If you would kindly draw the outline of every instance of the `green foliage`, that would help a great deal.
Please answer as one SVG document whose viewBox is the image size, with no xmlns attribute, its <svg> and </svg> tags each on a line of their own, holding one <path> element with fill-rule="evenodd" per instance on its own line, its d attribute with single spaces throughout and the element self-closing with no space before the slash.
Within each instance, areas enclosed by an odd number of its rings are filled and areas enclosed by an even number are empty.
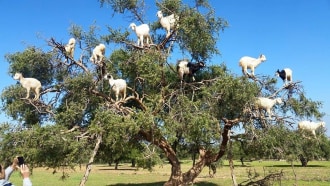
<svg viewBox="0 0 330 186">
<path fill-rule="evenodd" d="M 11 54 L 7 54 L 5 57 L 10 65 L 9 74 L 13 75 L 17 72 L 21 72 L 24 77 L 28 78 L 32 77 L 37 79 L 41 82 L 43 91 L 51 84 L 57 80 L 53 80 L 55 71 L 54 64 L 54 54 L 51 52 L 45 52 L 39 48 L 33 47 L 29 47 L 22 52 L 18 52 Z M 26 126 L 30 126 L 41 123 L 46 115 L 45 113 L 37 113 L 36 108 L 31 105 L 27 105 L 27 100 L 22 100 L 26 95 L 26 89 L 21 86 L 19 82 L 17 82 L 17 85 L 8 87 L 4 89 L 1 96 L 2 103 L 2 110 L 9 116 Z M 31 90 L 31 95 L 33 92 Z"/>
<path fill-rule="evenodd" d="M 134 72 L 132 72 L 128 71 L 128 67 L 127 66 L 129 62 L 128 62 L 131 55 L 130 52 L 126 51 L 123 49 L 119 49 L 113 51 L 110 57 L 110 63 L 107 63 L 108 72 L 112 74 L 116 74 L 119 76 L 124 76 L 124 77 L 128 76 Z M 126 78 L 129 79 L 131 78 Z"/>
<path fill-rule="evenodd" d="M 322 106 L 322 103 L 318 101 L 314 101 L 305 97 L 305 95 L 301 93 L 298 98 L 293 98 L 289 100 L 289 105 L 290 103 L 295 114 L 301 117 L 305 117 L 310 118 L 314 117 L 317 119 L 319 119 L 323 117 L 325 115 L 319 111 L 321 106 Z"/>
<path fill-rule="evenodd" d="M 221 140 L 222 118 L 239 119 L 240 123 L 233 127 L 241 126 L 245 133 L 234 137 L 242 144 L 233 146 L 239 155 L 260 158 L 285 158 L 293 162 L 300 155 L 310 159 L 329 158 L 329 141 L 324 136 L 322 132 L 318 132 L 318 138 L 304 138 L 289 127 L 297 117 L 320 118 L 324 115 L 318 111 L 323 104 L 308 99 L 294 84 L 288 89 L 276 90 L 276 80 L 268 76 L 258 77 L 254 79 L 235 75 L 229 71 L 225 64 L 208 66 L 196 73 L 196 83 L 187 78 L 182 84 L 177 76 L 176 66 L 167 62 L 169 56 L 176 52 L 187 52 L 194 61 L 206 61 L 219 52 L 216 46 L 220 33 L 227 25 L 227 21 L 216 17 L 213 8 L 204 0 L 194 1 L 195 5 L 189 6 L 178 0 L 164 0 L 155 5 L 166 15 L 174 13 L 180 16 L 179 27 L 168 41 L 160 34 L 154 45 L 143 49 L 134 45 L 128 38 L 129 31 L 108 27 L 108 34 L 98 36 L 98 27 L 92 24 L 87 31 L 77 25 L 72 25 L 70 34 L 77 39 L 79 47 L 75 48 L 80 55 L 79 59 L 66 59 L 61 43 L 50 40 L 51 52 L 45 52 L 32 46 L 23 51 L 5 56 L 10 65 L 10 74 L 20 71 L 27 77 L 35 77 L 42 82 L 44 92 L 39 101 L 21 100 L 26 91 L 19 85 L 13 85 L 5 88 L 2 93 L 2 110 L 20 124 L 16 127 L 4 123 L 0 128 L 1 148 L 5 152 L 0 156 L 3 160 L 16 154 L 23 154 L 34 165 L 51 167 L 55 169 L 65 166 L 72 167 L 77 164 L 84 163 L 98 151 L 94 161 L 112 163 L 122 161 L 135 161 L 139 166 L 150 169 L 162 160 L 159 154 L 164 153 L 167 157 L 170 150 L 174 158 L 196 156 L 197 150 L 201 147 L 213 152 L 218 151 Z M 254 106 L 255 97 L 262 95 L 287 97 L 285 105 L 273 107 L 278 116 L 271 120 L 265 119 L 260 111 L 256 110 Z M 109 4 L 115 13 L 130 13 L 135 16 L 134 20 L 143 22 L 145 15 L 137 13 L 144 1 L 132 1 L 100 0 L 101 5 Z M 128 82 L 127 99 L 115 102 L 111 97 L 110 88 L 103 78 L 104 73 L 111 73 L 115 78 L 123 78 Z M 89 61 L 92 49 L 101 42 L 111 45 L 120 43 L 122 47 L 113 50 L 109 57 L 105 56 L 105 60 L 98 64 Z M 103 136 L 98 150 L 95 144 L 97 136 Z M 156 21 L 153 31 L 159 28 L 159 23 Z M 163 153 L 155 147 L 162 147 Z"/>
<path fill-rule="evenodd" d="M 208 1 L 196 1 L 195 7 L 191 7 L 183 5 L 181 1 L 177 0 L 166 0 L 156 4 L 165 16 L 172 14 L 179 16 L 179 20 L 176 39 L 178 40 L 179 46 L 182 51 L 187 51 L 195 61 L 205 61 L 210 58 L 215 54 L 220 54 L 216 46 L 216 41 L 218 41 L 219 32 L 229 25 L 224 19 L 215 17 L 214 11 L 210 5 L 209 7 Z M 197 8 L 201 6 L 204 7 L 203 11 L 205 14 L 200 13 L 202 12 Z M 155 29 L 160 28 L 159 24 L 151 26 Z"/>
<path fill-rule="evenodd" d="M 28 127 L 33 125 L 38 124 L 42 121 L 44 114 L 38 114 L 33 106 L 29 105 L 27 105 L 25 100 L 19 98 L 22 98 L 26 96 L 26 89 L 21 86 L 22 85 L 16 84 L 18 85 L 13 85 L 5 88 L 2 93 L 1 96 L 2 106 L 1 110 L 8 116 Z"/>
<path fill-rule="evenodd" d="M 254 138 L 253 141 L 243 141 L 241 148 L 244 152 L 243 157 L 251 157 L 263 159 L 263 158 L 270 159 L 285 159 L 290 162 L 299 161 L 299 156 L 305 157 L 308 161 L 315 160 L 321 160 L 329 157 L 329 151 L 326 147 L 328 146 L 330 141 L 326 138 L 324 136 L 320 136 L 320 138 L 315 138 L 310 133 L 308 137 L 302 133 L 297 131 L 293 131 L 289 129 L 283 124 L 271 126 L 265 131 L 256 131 L 257 138 Z"/>
<path fill-rule="evenodd" d="M 182 4 L 182 1 L 180 0 L 164 0 L 158 3 L 156 3 L 157 6 L 159 10 L 161 10 L 164 15 L 169 15 L 175 13 L 175 14 L 179 14 Z"/>
<path fill-rule="evenodd" d="M 223 117 L 232 118 L 241 117 L 245 108 L 249 104 L 253 103 L 254 98 L 258 93 L 258 86 L 244 77 L 235 77 L 227 72 L 218 75 L 218 78 L 207 93 L 211 94 L 208 96 L 214 99 L 212 100 L 208 100 L 212 103 L 217 104 L 210 108 L 212 108 L 213 113 L 218 113 L 217 118 Z M 217 71 L 217 69 L 212 69 L 213 71 Z"/>
<path fill-rule="evenodd" d="M 102 36 L 102 39 L 107 43 L 113 43 L 111 42 L 117 43 L 121 43 L 125 41 L 129 41 L 128 36 L 129 36 L 129 32 L 127 31 L 124 32 L 120 29 L 114 29 L 110 27 L 108 27 L 108 30 L 109 34 Z"/>
<path fill-rule="evenodd" d="M 97 105 L 98 99 L 94 98 L 90 96 L 89 89 L 94 86 L 91 75 L 79 74 L 77 76 L 66 79 L 63 84 L 62 90 L 68 92 L 62 98 L 62 102 L 58 105 L 57 109 L 57 113 L 55 117 L 55 122 L 68 127 L 68 128 L 72 127 L 76 125 L 83 126 L 87 124 L 94 113 L 93 110 L 98 107 Z"/>
<path fill-rule="evenodd" d="M 211 58 L 215 54 L 220 54 L 216 46 L 216 41 L 218 41 L 219 32 L 229 25 L 224 19 L 216 17 L 214 11 L 210 5 L 209 7 L 208 1 L 196 1 L 195 7 L 186 6 L 179 0 L 164 0 L 156 4 L 159 11 L 160 9 L 165 16 L 172 14 L 177 14 L 180 18 L 178 25 L 180 25 L 176 38 L 181 49 L 188 52 L 195 61 L 204 61 Z M 115 13 L 124 13 L 126 10 L 132 13 L 134 17 L 143 23 L 144 16 L 138 8 L 142 6 L 135 6 L 138 5 L 144 5 L 144 1 L 126 1 L 108 0 L 106 1 L 102 0 L 100 5 L 109 4 Z M 109 27 L 108 30 L 111 33 L 103 38 L 108 42 L 114 42 L 119 43 L 127 40 L 128 33 L 123 34 L 120 30 L 116 30 Z M 158 22 L 150 24 L 153 31 L 162 27 Z M 206 14 L 202 14 L 196 7 L 200 7 L 201 5 Z M 158 38 L 156 41 L 160 42 Z"/>
<path fill-rule="evenodd" d="M 50 52 L 46 53 L 42 51 L 42 50 L 35 47 L 28 47 L 28 48 L 23 51 L 24 52 L 19 52 L 12 54 L 8 54 L 5 56 L 10 65 L 9 74 L 13 75 L 17 72 L 18 72 L 22 73 L 24 77 L 32 77 L 38 79 L 41 83 L 42 85 L 46 85 L 51 83 L 52 81 L 52 77 L 53 67 L 51 62 L 52 58 L 52 53 Z"/>
<path fill-rule="evenodd" d="M 137 8 L 137 6 L 138 0 L 128 0 L 124 1 L 120 0 L 99 0 L 101 4 L 102 7 L 105 3 L 110 5 L 114 12 L 120 13 L 124 13 L 126 9 L 127 10 L 132 10 L 136 8 Z"/>
<path fill-rule="evenodd" d="M 153 90 L 157 90 L 156 88 L 159 84 L 161 76 L 161 72 L 162 70 L 160 66 L 162 62 L 160 54 L 157 52 L 152 50 L 147 53 L 147 54 L 143 52 L 137 51 L 132 52 L 130 57 L 128 60 L 121 64 L 123 71 L 127 73 L 131 80 L 135 82 L 137 77 L 141 80 L 143 81 L 143 89 L 148 92 Z"/>
<path fill-rule="evenodd" d="M 325 136 L 321 136 L 320 143 L 319 148 L 320 146 L 320 151 L 322 152 L 321 157 L 325 158 L 328 162 L 330 159 L 330 140 Z"/>
<path fill-rule="evenodd" d="M 227 25 L 226 21 L 219 19 L 215 18 L 212 11 L 208 12 L 207 15 L 203 15 L 195 9 L 189 8 L 185 8 L 180 14 L 180 28 L 178 31 L 178 36 L 181 49 L 186 50 L 190 53 L 193 59 L 197 61 L 203 61 L 212 57 L 213 54 L 220 54 L 216 46 L 216 42 L 219 39 L 217 38 L 219 31 L 224 29 Z"/>
<path fill-rule="evenodd" d="M 19 126 L 14 127 L 11 125 L 4 123 L 0 127 L 1 146 L 3 152 L 0 157 L 2 161 L 11 162 L 13 157 L 20 155 L 24 157 L 26 162 L 33 166 L 46 166 L 52 168 L 57 169 L 63 166 L 73 168 L 77 163 L 81 163 L 87 160 L 83 158 L 89 153 L 89 140 L 83 139 L 78 142 L 75 136 L 80 132 L 65 133 L 66 129 L 57 125 L 51 125 L 42 127 L 36 126 L 29 128 L 23 128 Z"/>
<path fill-rule="evenodd" d="M 78 47 L 82 49 L 81 55 L 81 59 L 84 61 L 88 61 L 87 64 L 89 63 L 89 59 L 92 54 L 92 52 L 95 47 L 96 46 L 101 43 L 101 38 L 98 38 L 97 31 L 99 31 L 100 30 L 98 26 L 94 24 L 88 27 L 90 28 L 86 31 L 80 26 L 75 24 L 72 24 L 69 31 L 73 38 L 75 38 L 77 43 L 76 46 L 77 49 Z M 64 72 L 66 72 L 66 69 L 64 69 Z"/>
</svg>

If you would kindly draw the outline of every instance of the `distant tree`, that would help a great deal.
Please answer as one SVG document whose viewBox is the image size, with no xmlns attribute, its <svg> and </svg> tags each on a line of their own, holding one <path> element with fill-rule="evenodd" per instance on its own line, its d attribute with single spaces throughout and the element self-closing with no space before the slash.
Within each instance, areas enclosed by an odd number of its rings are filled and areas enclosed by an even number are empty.
<svg viewBox="0 0 330 186">
<path fill-rule="evenodd" d="M 265 130 L 255 131 L 255 136 L 252 140 L 248 140 L 243 138 L 243 142 L 240 141 L 241 144 L 239 153 L 236 154 L 245 157 L 253 157 L 259 159 L 274 159 L 278 160 L 283 159 L 287 160 L 289 162 L 300 161 L 302 166 L 307 166 L 309 161 L 314 160 L 320 160 L 329 158 L 329 152 L 328 148 L 326 148 L 329 144 L 330 140 L 326 138 L 323 133 L 318 133 L 319 136 L 315 139 L 313 135 L 305 136 L 299 132 L 294 130 L 287 126 L 288 122 L 283 123 L 279 122 L 276 124 L 271 125 Z"/>
<path fill-rule="evenodd" d="M 49 38 L 50 51 L 44 51 L 34 47 L 6 56 L 10 66 L 9 75 L 21 70 L 24 75 L 36 78 L 42 81 L 43 89 L 40 100 L 21 99 L 23 90 L 19 84 L 12 85 L 3 90 L 1 97 L 3 103 L 2 108 L 6 114 L 18 122 L 17 127 L 6 123 L 0 129 L 1 146 L 4 152 L 0 157 L 4 160 L 19 153 L 25 156 L 32 165 L 52 167 L 56 170 L 63 166 L 73 167 L 87 162 L 87 169 L 79 185 L 85 185 L 95 160 L 110 163 L 115 163 L 122 159 L 136 159 L 137 165 L 149 169 L 160 161 L 159 152 L 172 166 L 170 178 L 164 185 L 185 185 L 193 183 L 205 166 L 209 166 L 218 161 L 226 154 L 228 141 L 238 137 L 231 133 L 233 128 L 242 127 L 246 132 L 239 136 L 242 144 L 252 148 L 259 157 L 272 155 L 281 156 L 282 149 L 287 150 L 290 140 L 283 139 L 283 134 L 291 134 L 288 129 L 294 122 L 295 117 L 321 117 L 319 110 L 321 104 L 308 99 L 304 96 L 299 82 L 294 82 L 286 87 L 276 89 L 276 80 L 269 77 L 259 77 L 249 78 L 231 73 L 225 64 L 208 66 L 196 74 L 196 82 L 187 79 L 182 85 L 177 76 L 175 63 L 169 62 L 168 58 L 178 51 L 187 55 L 191 61 L 203 61 L 207 64 L 213 55 L 220 53 L 216 47 L 220 31 L 227 27 L 227 22 L 215 16 L 215 12 L 206 0 L 192 2 L 185 4 L 177 0 L 164 0 L 155 4 L 166 15 L 174 13 L 180 16 L 179 27 L 166 38 L 165 34 L 153 35 L 154 44 L 144 48 L 136 45 L 130 40 L 128 31 L 108 27 L 108 33 L 99 37 L 93 24 L 86 32 L 79 25 L 72 25 L 71 36 L 77 40 L 76 55 L 80 53 L 79 58 L 67 56 L 63 44 L 53 38 Z M 115 13 L 129 15 L 133 21 L 144 22 L 145 16 L 142 10 L 145 1 L 101 0 L 101 5 L 109 5 Z M 262 110 L 257 110 L 254 106 L 255 97 L 260 95 L 271 97 L 282 96 L 285 100 L 285 104 L 274 107 L 274 115 L 270 121 Z M 125 79 L 128 85 L 128 92 L 125 100 L 115 101 L 108 82 L 103 79 L 106 72 L 117 78 Z M 104 43 L 108 46 L 116 46 L 112 53 L 99 63 L 92 63 L 89 59 L 93 48 L 100 43 Z M 186 156 L 188 152 L 195 156 L 198 151 L 198 157 L 190 169 L 185 172 L 181 170 L 180 157 Z M 154 32 L 161 27 L 157 20 L 151 27 Z M 298 141 L 298 136 L 291 135 L 290 139 Z M 324 143 L 323 149 L 329 144 Z"/>
</svg>

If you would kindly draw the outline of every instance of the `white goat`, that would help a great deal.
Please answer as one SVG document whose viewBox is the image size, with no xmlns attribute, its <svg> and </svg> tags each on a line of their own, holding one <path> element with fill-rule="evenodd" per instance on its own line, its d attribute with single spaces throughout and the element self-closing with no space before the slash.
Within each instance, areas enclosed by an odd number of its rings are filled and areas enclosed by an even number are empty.
<svg viewBox="0 0 330 186">
<path fill-rule="evenodd" d="M 325 128 L 325 122 L 321 121 L 322 122 L 314 122 L 308 121 L 304 120 L 306 121 L 300 121 L 298 124 L 298 130 L 305 130 L 311 132 L 314 136 L 315 138 L 316 136 L 315 130 L 316 130 L 321 127 Z"/>
<path fill-rule="evenodd" d="M 178 60 L 177 65 L 177 69 L 178 75 L 181 81 L 182 84 L 184 76 L 184 75 L 188 75 L 193 78 L 191 79 L 194 81 L 195 81 L 194 74 L 202 68 L 206 66 L 205 65 L 204 62 L 193 63 L 186 60 Z"/>
<path fill-rule="evenodd" d="M 292 70 L 289 68 L 284 68 L 284 69 L 280 71 L 279 68 L 276 72 L 275 75 L 279 77 L 283 80 L 285 85 L 286 85 L 288 81 L 291 82 L 292 82 Z"/>
<path fill-rule="evenodd" d="M 256 106 L 259 108 L 265 109 L 268 114 L 268 117 L 271 118 L 272 114 L 272 110 L 271 112 L 272 107 L 276 104 L 280 104 L 282 103 L 282 99 L 281 98 L 277 98 L 273 99 L 262 97 L 258 97 L 256 101 L 255 102 Z"/>
<path fill-rule="evenodd" d="M 158 16 L 161 26 L 165 29 L 166 29 L 167 32 L 166 37 L 169 37 L 171 33 L 171 29 L 175 29 L 176 26 L 178 26 L 177 23 L 179 19 L 179 16 L 177 16 L 173 14 L 169 15 L 170 16 L 163 17 L 162 11 L 158 11 L 157 14 L 157 18 Z"/>
<path fill-rule="evenodd" d="M 19 81 L 23 87 L 27 90 L 27 94 L 26 99 L 28 99 L 30 95 L 30 91 L 31 89 L 35 92 L 35 96 L 33 100 L 35 100 L 39 99 L 41 87 L 42 87 L 40 81 L 34 78 L 24 78 L 22 74 L 20 73 L 15 73 L 14 77 L 12 77 L 16 80 L 20 80 Z"/>
<path fill-rule="evenodd" d="M 102 44 L 97 45 L 93 50 L 92 55 L 90 58 L 90 61 L 94 63 L 95 64 L 99 64 L 104 59 L 105 51 L 106 48 L 104 44 L 100 43 Z"/>
<path fill-rule="evenodd" d="M 70 38 L 68 43 L 65 47 L 66 52 L 69 57 L 73 58 L 74 54 L 75 47 L 76 41 L 74 38 Z"/>
<path fill-rule="evenodd" d="M 146 44 L 148 45 L 150 44 L 149 42 L 149 38 L 151 43 L 152 43 L 152 41 L 149 33 L 150 29 L 148 24 L 142 24 L 138 26 L 137 27 L 135 23 L 131 23 L 129 26 L 134 32 L 135 30 L 136 36 L 137 34 L 138 40 L 137 45 L 143 47 L 144 45 L 144 38 L 146 38 Z"/>
<path fill-rule="evenodd" d="M 248 75 L 247 69 L 251 69 L 251 73 L 254 77 L 254 71 L 257 66 L 262 62 L 266 61 L 266 59 L 265 55 L 262 54 L 258 57 L 260 58 L 254 58 L 247 56 L 242 57 L 239 61 L 239 66 L 243 67 L 242 68 L 242 70 L 243 74 Z"/>
<path fill-rule="evenodd" d="M 104 76 L 104 79 L 109 80 L 109 83 L 112 90 L 113 91 L 115 92 L 116 100 L 117 102 L 120 94 L 121 97 L 121 101 L 122 100 L 126 98 L 126 93 L 127 85 L 125 80 L 123 79 L 113 79 L 113 76 L 108 73 Z"/>
</svg>

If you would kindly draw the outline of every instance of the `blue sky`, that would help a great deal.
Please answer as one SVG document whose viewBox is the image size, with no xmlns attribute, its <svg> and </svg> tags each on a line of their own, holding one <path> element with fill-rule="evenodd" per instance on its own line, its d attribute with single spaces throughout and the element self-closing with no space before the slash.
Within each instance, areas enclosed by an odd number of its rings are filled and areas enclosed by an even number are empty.
<svg viewBox="0 0 330 186">
<path fill-rule="evenodd" d="M 241 76 L 241 70 L 238 66 L 239 58 L 246 55 L 256 57 L 261 53 L 267 56 L 267 61 L 258 66 L 255 73 L 262 75 L 273 75 L 276 70 L 288 67 L 293 70 L 293 80 L 302 82 L 307 97 L 323 103 L 323 111 L 327 115 L 323 118 L 328 129 L 330 125 L 330 87 L 329 83 L 330 77 L 330 0 L 269 0 L 265 1 L 259 0 L 210 0 L 211 5 L 215 8 L 216 14 L 229 22 L 229 26 L 224 32 L 220 33 L 220 39 L 217 43 L 222 55 L 215 56 L 208 64 L 216 65 L 224 62 L 233 73 Z M 2 79 L 0 83 L 0 90 L 17 82 L 8 75 L 8 64 L 4 58 L 4 54 L 22 51 L 28 46 L 34 45 L 47 50 L 48 46 L 45 41 L 51 37 L 64 43 L 70 38 L 68 31 L 71 24 L 77 24 L 86 29 L 95 22 L 100 28 L 100 33 L 106 33 L 106 25 L 116 28 L 120 27 L 126 29 L 132 20 L 126 18 L 112 17 L 112 13 L 108 7 L 100 8 L 100 4 L 95 0 L 84 1 L 78 0 L 58 0 L 54 1 L 36 0 L 0 0 L 0 20 L 1 30 L 0 39 L 0 71 Z M 156 12 L 154 8 L 154 1 L 145 0 L 150 7 L 147 23 L 157 21 Z M 4 121 L 10 119 L 5 117 L 1 114 L 0 120 Z M 172 56 L 170 60 L 176 61 L 176 56 Z M 278 80 L 278 86 L 282 86 L 282 81 Z M 106 54 L 109 55 L 111 50 L 109 49 Z M 326 130 L 329 137 L 330 130 Z M 135 37 L 133 31 L 131 37 Z"/>
</svg>

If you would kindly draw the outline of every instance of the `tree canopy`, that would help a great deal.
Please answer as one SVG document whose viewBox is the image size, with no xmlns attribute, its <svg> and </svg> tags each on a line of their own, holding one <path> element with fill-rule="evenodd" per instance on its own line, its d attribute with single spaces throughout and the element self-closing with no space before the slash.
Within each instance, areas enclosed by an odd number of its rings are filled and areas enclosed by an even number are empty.
<svg viewBox="0 0 330 186">
<path fill-rule="evenodd" d="M 153 43 L 143 47 L 135 45 L 135 41 L 129 40 L 129 31 L 109 26 L 107 35 L 98 36 L 93 24 L 86 32 L 80 25 L 72 25 L 70 35 L 78 41 L 74 51 L 79 57 L 70 57 L 65 50 L 65 44 L 58 42 L 55 37 L 48 40 L 48 44 L 52 49 L 48 51 L 37 47 L 28 47 L 22 52 L 7 54 L 6 58 L 10 66 L 9 71 L 10 76 L 20 71 L 25 77 L 32 77 L 41 81 L 43 89 L 39 100 L 25 99 L 26 91 L 19 83 L 9 86 L 2 91 L 2 110 L 9 116 L 16 120 L 19 124 L 2 123 L 1 128 L 1 148 L 6 150 L 0 156 L 4 160 L 17 154 L 22 154 L 32 166 L 44 166 L 56 169 L 64 166 L 73 167 L 79 164 L 87 164 L 86 174 L 82 178 L 81 185 L 85 184 L 93 161 L 115 163 L 124 159 L 134 160 L 140 167 L 149 168 L 166 159 L 172 166 L 172 173 L 166 185 L 176 185 L 192 183 L 204 167 L 218 161 L 226 153 L 228 140 L 232 139 L 241 142 L 244 153 L 259 157 L 302 157 L 311 159 L 330 155 L 327 149 L 329 143 L 318 144 L 316 139 L 304 138 L 291 128 L 299 118 L 320 118 L 324 115 L 319 110 L 322 104 L 307 98 L 300 82 L 293 82 L 279 89 L 275 86 L 277 80 L 266 75 L 254 78 L 233 74 L 224 64 L 208 65 L 196 73 L 196 82 L 187 76 L 182 84 L 177 76 L 176 65 L 167 61 L 168 57 L 176 52 L 187 52 L 192 62 L 202 61 L 207 62 L 220 53 L 216 43 L 228 23 L 223 19 L 215 16 L 215 11 L 207 0 L 199 0 L 187 5 L 178 0 L 164 0 L 156 3 L 158 10 L 162 10 L 165 15 L 176 14 L 180 17 L 178 26 L 169 37 L 165 37 L 165 31 L 160 34 L 152 35 Z M 135 21 L 143 23 L 147 15 L 142 12 L 145 6 L 144 0 L 100 0 L 101 5 L 109 5 L 114 14 L 128 15 Z M 281 97 L 285 104 L 274 106 L 273 116 L 269 120 L 264 111 L 256 108 L 254 103 L 257 96 L 274 98 Z M 124 79 L 128 85 L 126 98 L 116 101 L 108 81 L 103 78 L 106 73 L 110 73 L 116 79 Z M 99 63 L 91 63 L 90 57 L 95 46 L 101 42 L 108 46 L 116 44 L 117 48 Z M 200 156 L 188 172 L 181 172 L 179 157 L 187 157 L 187 153 Z M 237 135 L 231 134 L 232 128 L 242 128 L 244 133 Z M 158 21 L 150 24 L 153 31 L 162 29 Z M 284 134 L 289 139 L 283 139 Z"/>
</svg>

